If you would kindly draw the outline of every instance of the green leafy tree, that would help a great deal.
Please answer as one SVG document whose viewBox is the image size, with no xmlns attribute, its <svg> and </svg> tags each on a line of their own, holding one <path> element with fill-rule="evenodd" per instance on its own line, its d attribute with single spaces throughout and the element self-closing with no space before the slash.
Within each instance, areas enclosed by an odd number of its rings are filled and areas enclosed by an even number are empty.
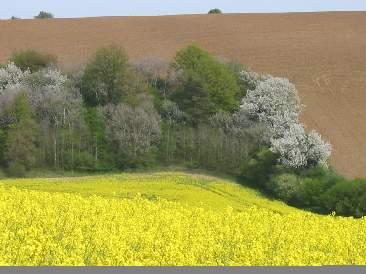
<svg viewBox="0 0 366 274">
<path fill-rule="evenodd" d="M 82 85 L 81 90 L 85 101 L 88 106 L 106 105 L 107 103 L 118 104 L 124 99 L 122 98 L 127 96 L 125 86 L 127 81 L 126 81 L 129 68 L 128 65 L 128 58 L 124 50 L 118 47 L 111 47 L 103 48 L 98 50 L 93 58 L 90 60 L 85 69 L 84 75 L 82 79 Z"/>
<path fill-rule="evenodd" d="M 216 8 L 215 9 L 211 9 L 208 13 L 209 14 L 222 14 L 222 11 L 220 9 Z"/>
<path fill-rule="evenodd" d="M 242 100 L 242 98 L 246 96 L 247 92 L 250 88 L 250 85 L 244 80 L 242 75 L 243 71 L 246 71 L 247 69 L 245 66 L 235 61 L 231 61 L 223 63 L 231 70 L 235 77 L 240 88 L 240 92 L 238 93 L 237 100 Z"/>
<path fill-rule="evenodd" d="M 110 165 L 111 160 L 109 158 L 111 157 L 111 153 L 109 150 L 109 141 L 106 135 L 106 125 L 104 117 L 102 112 L 100 108 L 90 107 L 85 110 L 84 116 L 88 129 L 88 133 L 90 146 L 89 153 L 91 157 L 88 158 L 92 159 L 86 161 L 82 159 L 78 159 L 79 165 L 83 167 L 87 167 L 91 169 L 98 169 L 102 166 Z"/>
<path fill-rule="evenodd" d="M 184 112 L 191 116 L 191 120 L 200 121 L 204 120 L 213 114 L 220 112 L 232 112 L 238 108 L 239 103 L 237 97 L 240 92 L 240 88 L 233 72 L 225 65 L 221 63 L 213 57 L 207 52 L 195 46 L 190 46 L 178 52 L 175 58 L 174 66 L 180 78 L 180 86 L 172 98 Z"/>
<path fill-rule="evenodd" d="M 44 11 L 40 11 L 38 15 L 33 18 L 38 19 L 47 19 L 54 18 L 54 15 L 52 13 Z"/>
<path fill-rule="evenodd" d="M 22 166 L 27 169 L 29 169 L 35 165 L 37 149 L 36 145 L 37 141 L 37 124 L 33 118 L 33 114 L 28 97 L 25 93 L 21 93 L 16 96 L 14 101 L 8 110 L 15 119 L 12 124 L 8 125 L 6 136 L 6 141 L 5 158 L 9 166 L 12 164 L 16 164 L 18 166 Z"/>
<path fill-rule="evenodd" d="M 189 123 L 195 126 L 208 120 L 214 107 L 210 99 L 209 94 L 205 90 L 202 84 L 199 80 L 194 79 L 192 75 L 183 82 L 182 86 L 176 94 L 174 98 L 178 103 L 180 108 L 183 109 L 186 114 L 188 114 L 187 117 Z"/>
</svg>

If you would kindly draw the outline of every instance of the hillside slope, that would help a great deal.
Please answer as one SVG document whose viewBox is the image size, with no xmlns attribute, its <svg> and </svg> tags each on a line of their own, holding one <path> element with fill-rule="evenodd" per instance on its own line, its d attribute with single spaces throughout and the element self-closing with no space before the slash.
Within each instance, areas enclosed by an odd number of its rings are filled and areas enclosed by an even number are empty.
<svg viewBox="0 0 366 274">
<path fill-rule="evenodd" d="M 0 62 L 4 62 L 15 50 L 30 48 L 57 55 L 61 64 L 67 67 L 84 62 L 96 49 L 113 43 L 124 46 L 133 60 L 149 56 L 156 56 L 170 59 L 176 50 L 194 42 L 207 49 L 214 54 L 238 60 L 257 71 L 287 77 L 296 84 L 306 107 L 303 120 L 307 126 L 318 129 L 334 146 L 333 161 L 338 170 L 349 176 L 366 176 L 366 144 L 364 140 L 366 136 L 366 112 L 364 106 L 366 99 L 366 64 L 365 60 L 366 46 L 366 12 L 343 12 L 339 13 L 249 14 L 233 14 L 213 16 L 199 15 L 153 17 L 116 17 L 73 19 L 0 21 Z"/>
<path fill-rule="evenodd" d="M 184 172 L 160 172 L 158 173 L 124 173 L 116 175 L 54 178 L 10 179 L 4 180 L 0 180 L 0 186 L 7 188 L 15 187 L 19 189 L 55 193 L 67 193 L 81 195 L 86 197 L 95 195 L 115 199 L 132 199 L 139 195 L 150 200 L 154 201 L 161 198 L 170 201 L 178 202 L 184 205 L 195 207 L 201 207 L 218 211 L 226 210 L 229 206 L 238 211 L 242 211 L 253 206 L 264 209 L 283 214 L 290 213 L 303 213 L 303 211 L 289 206 L 282 202 L 268 199 L 256 191 L 250 188 L 242 186 L 229 180 L 225 180 L 210 176 L 195 174 Z"/>
<path fill-rule="evenodd" d="M 366 224 L 365 220 L 332 216 L 322 216 L 295 209 L 275 201 L 271 201 L 251 190 L 228 181 L 208 176 L 185 173 L 125 174 L 77 178 L 7 180 L 0 181 L 0 265 L 11 266 L 193 266 L 285 266 L 366 265 Z M 141 196 L 131 197 L 142 190 Z M 155 199 L 154 195 L 168 199 Z M 133 199 L 123 199 L 127 195 Z"/>
</svg>

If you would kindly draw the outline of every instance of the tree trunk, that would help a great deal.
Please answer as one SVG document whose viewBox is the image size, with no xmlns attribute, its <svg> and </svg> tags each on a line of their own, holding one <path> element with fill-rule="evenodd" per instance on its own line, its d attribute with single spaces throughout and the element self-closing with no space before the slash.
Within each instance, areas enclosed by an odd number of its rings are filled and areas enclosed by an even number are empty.
<svg viewBox="0 0 366 274">
<path fill-rule="evenodd" d="M 55 131 L 54 138 L 54 167 L 57 168 L 57 138 L 56 133 Z"/>
<path fill-rule="evenodd" d="M 95 136 L 95 165 L 97 165 L 98 157 L 98 138 L 99 137 Z"/>
</svg>

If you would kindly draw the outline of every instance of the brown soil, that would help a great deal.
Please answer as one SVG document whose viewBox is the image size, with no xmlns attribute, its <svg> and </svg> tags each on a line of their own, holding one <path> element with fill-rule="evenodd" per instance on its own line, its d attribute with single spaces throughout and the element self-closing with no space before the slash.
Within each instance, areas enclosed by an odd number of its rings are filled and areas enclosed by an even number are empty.
<svg viewBox="0 0 366 274">
<path fill-rule="evenodd" d="M 195 43 L 207 49 L 213 54 L 237 60 L 257 71 L 287 77 L 296 84 L 305 105 L 303 120 L 307 126 L 319 130 L 334 146 L 332 161 L 338 170 L 349 176 L 366 176 L 366 60 L 366 12 L 341 12 L 335 13 L 252 14 L 200 15 L 149 17 L 106 17 L 102 18 L 0 21 L 0 62 L 5 62 L 14 51 L 29 48 L 57 55 L 62 66 L 78 65 L 84 62 L 97 48 L 112 44 L 123 45 L 132 59 L 153 56 L 162 57 L 168 59 L 173 57 L 176 50 L 190 44 Z"/>
</svg>

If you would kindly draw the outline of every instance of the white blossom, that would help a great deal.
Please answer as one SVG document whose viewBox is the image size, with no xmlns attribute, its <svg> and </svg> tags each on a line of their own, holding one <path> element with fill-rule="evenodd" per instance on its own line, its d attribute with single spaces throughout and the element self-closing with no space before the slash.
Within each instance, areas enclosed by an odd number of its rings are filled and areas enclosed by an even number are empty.
<svg viewBox="0 0 366 274">
<path fill-rule="evenodd" d="M 309 166 L 319 164 L 325 165 L 331 153 L 331 147 L 329 143 L 324 142 L 319 134 L 313 130 L 307 134 L 302 124 L 298 121 L 302 108 L 296 88 L 287 79 L 271 77 L 262 81 L 258 81 L 255 89 L 248 91 L 246 97 L 244 97 L 241 106 L 241 111 L 249 114 L 253 119 L 265 124 L 268 130 L 270 137 L 270 149 L 279 155 L 279 161 L 286 166 L 296 168 Z M 252 75 L 253 80 L 257 77 Z"/>
<path fill-rule="evenodd" d="M 24 85 L 29 89 L 33 90 L 34 91 L 42 89 L 45 90 L 58 90 L 63 88 L 68 80 L 66 76 L 61 73 L 58 69 L 48 68 L 41 70 L 31 74 L 24 78 Z"/>
<path fill-rule="evenodd" d="M 316 164 L 326 165 L 326 162 L 331 153 L 331 146 L 322 140 L 320 135 L 313 130 L 306 134 L 304 127 L 298 123 L 296 124 L 292 124 L 286 133 L 282 138 L 271 138 L 271 150 L 280 155 L 280 162 L 285 165 L 290 167 L 297 168 L 305 166 L 310 166 Z"/>
<path fill-rule="evenodd" d="M 255 88 L 260 82 L 260 76 L 258 73 L 251 71 L 242 71 L 240 74 L 240 76 L 241 80 L 245 82 L 247 85 L 249 89 L 255 89 Z"/>
<path fill-rule="evenodd" d="M 306 142 L 305 131 L 302 125 L 298 124 L 292 124 L 286 132 L 282 138 L 271 138 L 271 151 L 275 153 L 279 154 L 281 163 L 287 166 L 296 168 L 307 165 L 307 157 L 306 153 L 307 149 Z"/>
<path fill-rule="evenodd" d="M 150 149 L 152 144 L 156 143 L 161 138 L 160 117 L 153 108 L 149 109 L 144 109 L 140 107 L 132 107 L 122 103 L 116 105 L 108 105 L 103 108 L 103 110 L 107 120 L 107 130 L 113 139 L 115 141 L 119 144 L 120 148 L 131 154 L 130 156 L 135 157 L 139 154 L 145 153 Z"/>
<path fill-rule="evenodd" d="M 0 68 L 0 93 L 1 93 L 6 89 L 16 89 L 21 88 L 24 80 L 30 73 L 30 71 L 28 70 L 23 72 L 20 68 L 17 67 L 14 63 L 10 62 L 11 63 L 8 63 L 6 67 L 2 68 Z"/>
<path fill-rule="evenodd" d="M 318 163 L 322 165 L 327 165 L 327 160 L 330 156 L 331 155 L 332 147 L 330 143 L 326 142 L 323 141 L 321 135 L 312 129 L 308 134 L 307 138 L 308 144 L 308 159 L 314 163 Z"/>
<path fill-rule="evenodd" d="M 261 75 L 257 73 L 256 72 L 243 70 L 243 71 L 240 72 L 240 77 L 243 82 L 245 82 L 249 90 L 254 90 L 261 82 L 266 80 L 272 77 L 273 76 L 267 75 Z"/>
<path fill-rule="evenodd" d="M 268 123 L 270 127 L 274 127 L 277 125 L 283 124 L 284 120 L 290 123 L 298 120 L 301 109 L 300 101 L 295 86 L 286 79 L 284 78 L 273 78 L 273 77 L 261 82 L 254 90 L 249 90 L 242 102 L 241 108 L 246 111 L 251 115 L 256 117 L 261 122 Z"/>
</svg>

